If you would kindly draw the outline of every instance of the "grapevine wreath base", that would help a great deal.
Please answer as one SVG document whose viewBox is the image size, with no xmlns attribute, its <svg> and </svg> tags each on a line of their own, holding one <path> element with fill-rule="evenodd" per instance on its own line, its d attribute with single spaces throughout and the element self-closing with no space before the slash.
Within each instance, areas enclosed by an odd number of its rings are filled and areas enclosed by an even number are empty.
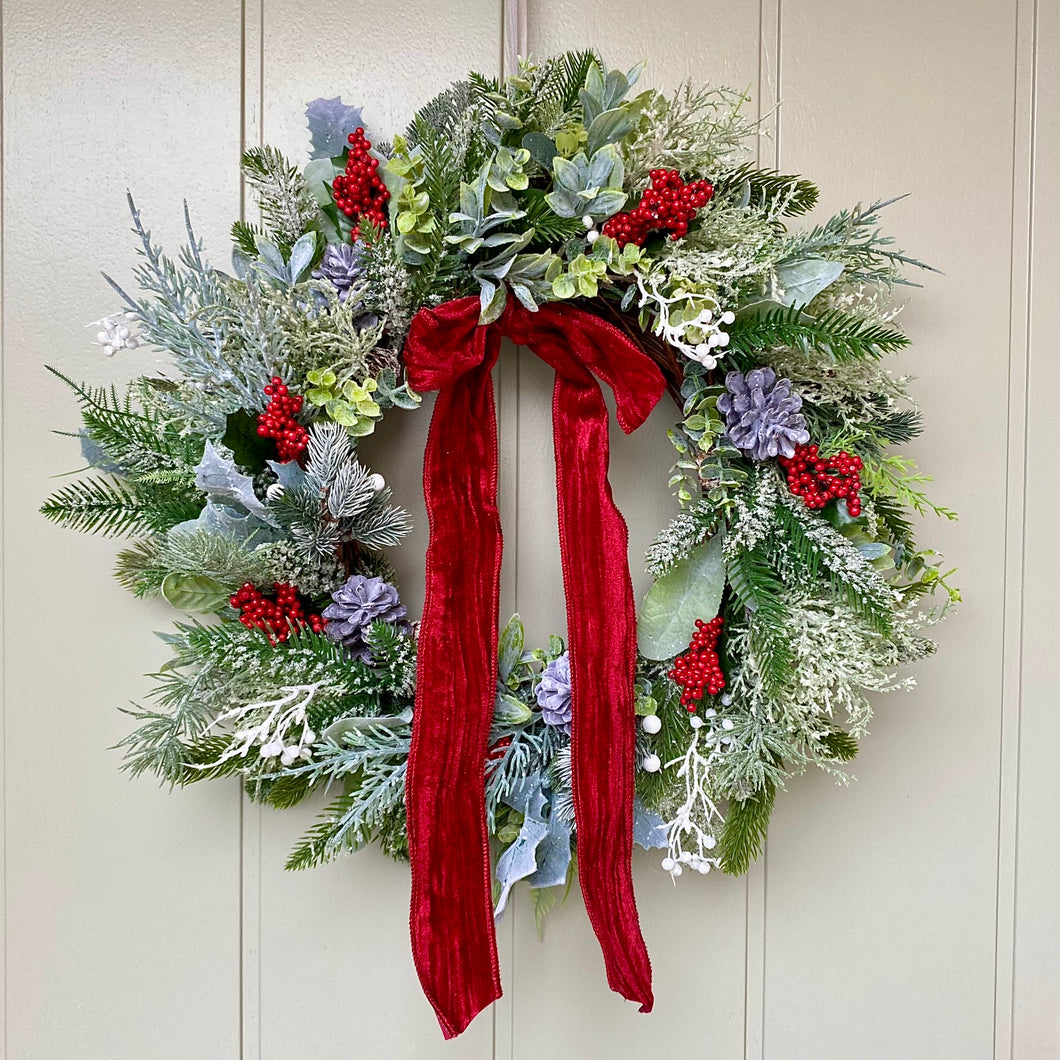
<svg viewBox="0 0 1060 1060">
<path fill-rule="evenodd" d="M 935 650 L 922 631 L 943 611 L 924 608 L 924 595 L 948 586 L 935 554 L 914 545 L 910 510 L 954 517 L 922 494 L 923 476 L 893 448 L 920 432 L 920 413 L 881 359 L 906 345 L 891 297 L 906 267 L 924 268 L 879 232 L 880 202 L 796 231 L 787 226 L 817 202 L 811 182 L 754 166 L 747 147 L 759 133 L 740 93 L 685 84 L 673 94 L 634 92 L 642 67 L 620 73 L 587 51 L 524 64 L 502 83 L 473 73 L 427 104 L 390 143 L 339 97 L 309 103 L 310 162 L 302 169 L 268 146 L 246 153 L 242 169 L 260 204 L 261 224 L 235 223 L 231 274 L 210 266 L 192 229 L 177 261 L 162 254 L 129 201 L 141 253 L 133 294 L 110 281 L 123 307 L 95 325 L 106 354 L 152 346 L 172 354 L 173 373 L 138 377 L 122 392 L 69 382 L 81 404 L 83 454 L 96 473 L 63 488 L 45 503 L 44 514 L 71 528 L 136 538 L 118 557 L 118 581 L 139 596 L 160 596 L 190 615 L 163 637 L 173 654 L 123 745 L 127 769 L 179 785 L 238 774 L 252 798 L 285 808 L 323 790 L 333 801 L 287 862 L 302 869 L 372 842 L 412 865 L 413 949 L 422 983 L 449 1037 L 500 994 L 493 925 L 517 880 L 528 883 L 539 925 L 577 872 L 612 987 L 649 1010 L 653 994 L 629 875 L 632 841 L 658 852 L 665 873 L 744 872 L 760 850 L 776 795 L 788 777 L 813 764 L 841 777 L 872 714 L 868 694 L 910 686 L 897 669 Z M 554 434 L 569 642 L 528 649 L 518 617 L 496 631 L 500 537 L 492 367 L 504 337 L 523 345 L 555 368 Z M 607 413 L 599 383 L 613 389 L 620 426 L 635 430 L 660 399 L 675 402 L 675 512 L 646 554 L 654 582 L 635 616 L 627 562 L 627 532 L 607 487 Z M 387 554 L 411 528 L 381 475 L 358 460 L 358 443 L 390 409 L 414 411 L 423 391 L 438 390 L 423 478 L 431 528 L 422 622 L 406 613 Z"/>
</svg>

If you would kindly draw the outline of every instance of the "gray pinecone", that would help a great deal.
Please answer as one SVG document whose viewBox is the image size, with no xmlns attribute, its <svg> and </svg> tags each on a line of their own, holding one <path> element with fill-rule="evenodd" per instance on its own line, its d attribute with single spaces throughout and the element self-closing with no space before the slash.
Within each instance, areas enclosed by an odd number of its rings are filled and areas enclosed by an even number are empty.
<svg viewBox="0 0 1060 1060">
<path fill-rule="evenodd" d="M 745 374 L 737 371 L 728 372 L 725 382 L 728 392 L 717 398 L 717 410 L 725 416 L 728 434 L 735 446 L 756 461 L 764 461 L 781 455 L 788 457 L 794 456 L 795 446 L 808 443 L 810 436 L 801 412 L 802 398 L 791 393 L 791 380 L 785 379 L 777 380 L 775 372 L 769 367 L 754 369 Z"/>
<path fill-rule="evenodd" d="M 328 621 L 325 629 L 327 634 L 348 649 L 355 658 L 365 662 L 371 662 L 371 651 L 364 639 L 373 622 L 383 621 L 402 629 L 411 629 L 405 606 L 400 603 L 397 590 L 381 578 L 354 574 L 339 588 L 332 593 L 333 602 L 322 613 Z"/>
<path fill-rule="evenodd" d="M 340 302 L 345 302 L 349 296 L 351 287 L 359 278 L 363 271 L 363 252 L 360 244 L 342 243 L 338 244 L 328 244 L 317 269 L 313 269 L 313 279 L 326 279 L 338 290 Z"/>
</svg>

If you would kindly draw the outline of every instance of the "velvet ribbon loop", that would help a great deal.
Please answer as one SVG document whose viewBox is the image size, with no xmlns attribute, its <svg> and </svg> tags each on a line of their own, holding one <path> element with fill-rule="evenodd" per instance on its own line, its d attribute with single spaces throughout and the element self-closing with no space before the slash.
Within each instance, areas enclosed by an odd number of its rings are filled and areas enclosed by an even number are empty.
<svg viewBox="0 0 1060 1060">
<path fill-rule="evenodd" d="M 501 994 L 491 897 L 489 844 L 485 813 L 485 765 L 496 692 L 501 529 L 497 505 L 497 435 L 491 374 L 503 337 L 528 348 L 556 370 L 553 419 L 560 538 L 572 680 L 572 763 L 579 871 L 585 906 L 600 944 L 610 987 L 648 1012 L 653 1004 L 650 963 L 639 926 L 631 875 L 635 740 L 633 686 L 636 653 L 635 612 L 627 559 L 628 529 L 613 500 L 607 477 L 609 453 L 607 411 L 595 374 L 614 391 L 619 426 L 628 433 L 645 421 L 665 386 L 657 366 L 616 327 L 568 303 L 547 303 L 533 314 L 511 300 L 497 323 L 478 326 L 479 299 L 465 297 L 415 315 L 404 351 L 410 385 L 418 391 L 439 390 L 425 455 L 424 489 L 430 525 L 424 614 L 419 636 L 417 689 L 406 793 L 412 884 L 411 932 L 413 953 L 420 980 L 447 1038 L 455 1036 Z"/>
</svg>

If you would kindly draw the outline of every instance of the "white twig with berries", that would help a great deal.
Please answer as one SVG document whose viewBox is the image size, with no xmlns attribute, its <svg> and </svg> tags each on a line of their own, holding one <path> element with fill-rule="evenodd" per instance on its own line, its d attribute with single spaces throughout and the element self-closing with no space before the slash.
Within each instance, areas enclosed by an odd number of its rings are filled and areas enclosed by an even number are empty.
<svg viewBox="0 0 1060 1060">
<path fill-rule="evenodd" d="M 685 799 L 667 826 L 667 854 L 661 862 L 662 867 L 675 879 L 683 873 L 685 867 L 702 874 L 719 867 L 720 859 L 712 854 L 717 842 L 713 831 L 724 823 L 724 817 L 708 793 L 711 788 L 709 776 L 711 767 L 721 756 L 725 739 L 714 732 L 714 711 L 710 709 L 708 722 L 694 714 L 690 719 L 692 734 L 686 754 L 666 763 L 664 769 L 679 766 L 676 777 L 685 781 Z"/>
<path fill-rule="evenodd" d="M 268 712 L 264 719 L 234 732 L 229 746 L 216 761 L 197 768 L 209 769 L 235 757 L 246 757 L 254 746 L 260 746 L 260 756 L 266 759 L 278 757 L 284 767 L 290 766 L 300 759 L 307 760 L 312 757 L 312 746 L 318 738 L 307 721 L 307 711 L 319 691 L 327 683 L 322 681 L 310 684 L 293 686 L 281 689 L 281 695 L 274 700 L 250 703 L 223 712 L 208 726 L 206 732 L 225 723 L 249 718 L 264 711 Z M 296 741 L 289 738 L 290 730 L 301 727 Z"/>
</svg>

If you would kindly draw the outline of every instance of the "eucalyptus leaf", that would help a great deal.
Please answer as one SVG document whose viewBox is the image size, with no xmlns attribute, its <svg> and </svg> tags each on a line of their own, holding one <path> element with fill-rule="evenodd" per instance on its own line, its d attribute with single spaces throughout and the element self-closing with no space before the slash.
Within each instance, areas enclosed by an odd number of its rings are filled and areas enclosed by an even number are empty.
<svg viewBox="0 0 1060 1060">
<path fill-rule="evenodd" d="M 529 151 L 532 158 L 547 170 L 552 170 L 553 161 L 558 153 L 555 141 L 540 132 L 529 132 L 523 137 L 522 146 Z"/>
<path fill-rule="evenodd" d="M 785 307 L 799 307 L 807 304 L 817 295 L 837 280 L 843 270 L 843 263 L 817 258 L 811 258 L 796 262 L 778 265 L 775 271 L 777 281 L 783 292 L 777 300 Z"/>
<path fill-rule="evenodd" d="M 204 575 L 188 575 L 170 571 L 163 581 L 161 587 L 161 594 L 173 607 L 186 612 L 195 613 L 212 612 L 228 601 L 230 594 L 227 588 L 215 580 Z"/>
<path fill-rule="evenodd" d="M 303 176 L 307 185 L 320 207 L 334 206 L 334 202 L 331 187 L 334 177 L 344 171 L 329 157 L 323 157 L 312 160 L 305 168 Z"/>
<path fill-rule="evenodd" d="M 354 731 L 361 732 L 369 732 L 374 729 L 385 730 L 398 729 L 407 727 L 411 724 L 413 713 L 411 708 L 407 708 L 397 715 L 387 715 L 370 717 L 360 716 L 343 718 L 334 722 L 324 729 L 320 736 L 324 739 L 338 742 L 345 733 Z"/>
<path fill-rule="evenodd" d="M 687 648 L 696 630 L 695 620 L 709 621 L 718 615 L 725 583 L 725 570 L 722 549 L 724 535 L 720 532 L 697 548 L 653 584 L 644 598 L 638 621 L 638 644 L 641 654 L 649 659 L 658 661 L 671 659 Z"/>
<path fill-rule="evenodd" d="M 856 545 L 857 549 L 863 558 L 869 561 L 874 561 L 882 558 L 888 555 L 891 551 L 891 547 L 885 543 L 881 542 L 865 542 L 867 543 Z"/>
</svg>

